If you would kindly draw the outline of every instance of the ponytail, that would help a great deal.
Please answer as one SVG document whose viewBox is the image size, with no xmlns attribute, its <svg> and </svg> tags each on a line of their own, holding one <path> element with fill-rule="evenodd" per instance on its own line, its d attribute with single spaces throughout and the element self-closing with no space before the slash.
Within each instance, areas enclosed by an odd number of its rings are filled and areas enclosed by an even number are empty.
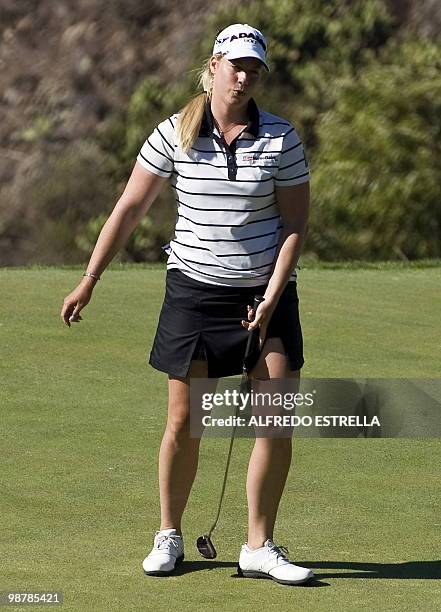
<svg viewBox="0 0 441 612">
<path fill-rule="evenodd" d="M 210 62 L 212 55 L 204 63 L 199 71 L 198 86 L 203 89 L 203 93 L 198 94 L 189 101 L 180 113 L 177 123 L 177 137 L 178 143 L 181 149 L 186 152 L 192 147 L 198 136 L 203 118 L 205 105 L 211 97 L 213 78 L 210 68 Z M 219 53 L 218 59 L 223 56 Z"/>
<path fill-rule="evenodd" d="M 200 129 L 206 103 L 209 98 L 207 92 L 203 92 L 191 99 L 182 110 L 178 118 L 177 125 L 177 137 L 180 148 L 185 152 L 189 150 L 197 139 Z"/>
</svg>

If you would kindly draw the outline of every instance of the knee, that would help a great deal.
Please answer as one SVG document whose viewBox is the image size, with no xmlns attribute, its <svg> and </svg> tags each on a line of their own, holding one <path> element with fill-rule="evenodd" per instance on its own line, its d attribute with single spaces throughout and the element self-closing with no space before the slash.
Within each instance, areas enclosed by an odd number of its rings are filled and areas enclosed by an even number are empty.
<svg viewBox="0 0 441 612">
<path fill-rule="evenodd" d="M 190 419 L 188 406 L 177 404 L 168 405 L 169 407 L 166 429 L 166 433 L 173 438 L 185 438 L 189 436 L 190 432 Z"/>
<path fill-rule="evenodd" d="M 166 430 L 166 434 L 176 439 L 188 438 L 190 433 L 190 426 L 189 421 L 185 420 L 175 419 L 170 419 L 170 417 L 167 421 Z"/>
</svg>

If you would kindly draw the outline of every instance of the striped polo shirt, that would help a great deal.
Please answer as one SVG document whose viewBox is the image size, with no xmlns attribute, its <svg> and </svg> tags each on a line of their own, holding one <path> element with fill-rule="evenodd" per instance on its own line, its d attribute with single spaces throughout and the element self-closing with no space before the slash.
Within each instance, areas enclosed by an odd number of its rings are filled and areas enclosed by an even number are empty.
<svg viewBox="0 0 441 612">
<path fill-rule="evenodd" d="M 243 132 L 228 146 L 216 127 L 209 102 L 206 106 L 198 137 L 193 146 L 186 154 L 182 151 L 177 142 L 176 132 L 177 114 L 160 123 L 142 146 L 137 161 L 150 172 L 169 178 L 177 206 L 177 218 L 174 236 L 167 247 L 168 258 L 167 269 L 177 268 L 193 279 L 210 284 L 233 286 L 256 286 L 268 282 L 276 252 L 282 224 L 277 205 L 275 187 L 301 184 L 309 180 L 309 170 L 302 143 L 295 129 L 288 121 L 259 109 L 252 98 L 248 107 L 250 120 Z"/>
</svg>

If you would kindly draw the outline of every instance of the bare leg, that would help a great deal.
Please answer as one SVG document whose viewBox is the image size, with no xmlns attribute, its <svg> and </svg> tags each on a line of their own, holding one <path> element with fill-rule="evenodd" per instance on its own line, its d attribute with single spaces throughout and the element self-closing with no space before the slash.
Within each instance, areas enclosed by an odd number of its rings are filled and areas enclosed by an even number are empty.
<svg viewBox="0 0 441 612">
<path fill-rule="evenodd" d="M 161 522 L 160 529 L 175 528 L 181 536 L 181 521 L 196 474 L 198 462 L 200 439 L 190 437 L 190 378 L 203 378 L 207 376 L 207 363 L 202 361 L 192 361 L 189 373 L 186 378 L 169 378 L 169 394 L 168 417 L 159 453 L 159 480 L 161 515 Z"/>
<path fill-rule="evenodd" d="M 248 546 L 252 549 L 261 547 L 268 538 L 273 540 L 273 532 L 279 504 L 283 492 L 291 461 L 291 438 L 256 438 L 249 465 L 247 481 L 247 492 L 249 519 Z"/>
<path fill-rule="evenodd" d="M 273 539 L 273 531 L 280 501 L 285 485 L 291 462 L 292 452 L 292 443 L 291 438 L 256 438 L 253 450 L 250 458 L 246 485 L 248 504 L 248 545 L 252 550 L 261 547 L 268 538 Z M 271 338 L 266 342 L 265 349 L 253 373 L 253 377 L 258 379 L 279 378 L 299 378 L 299 371 L 287 371 L 287 361 L 280 338 Z"/>
</svg>

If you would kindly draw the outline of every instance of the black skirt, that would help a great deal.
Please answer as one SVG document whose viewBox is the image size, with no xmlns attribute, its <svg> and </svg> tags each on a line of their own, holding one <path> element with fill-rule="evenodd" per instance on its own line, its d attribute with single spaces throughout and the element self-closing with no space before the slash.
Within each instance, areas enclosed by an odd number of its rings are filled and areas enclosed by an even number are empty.
<svg viewBox="0 0 441 612">
<path fill-rule="evenodd" d="M 165 296 L 151 353 L 149 363 L 156 369 L 175 377 L 187 377 L 192 359 L 206 359 L 208 367 L 208 377 L 215 378 L 242 374 L 242 362 L 248 336 L 248 332 L 241 324 L 241 320 L 247 320 L 247 304 L 252 305 L 254 296 L 265 292 L 266 284 L 253 287 L 228 287 L 209 284 L 194 280 L 177 269 L 171 269 L 167 271 Z M 266 338 L 280 337 L 287 355 L 290 369 L 297 370 L 303 366 L 303 344 L 298 305 L 298 299 L 295 280 L 287 284 L 269 323 Z"/>
</svg>

